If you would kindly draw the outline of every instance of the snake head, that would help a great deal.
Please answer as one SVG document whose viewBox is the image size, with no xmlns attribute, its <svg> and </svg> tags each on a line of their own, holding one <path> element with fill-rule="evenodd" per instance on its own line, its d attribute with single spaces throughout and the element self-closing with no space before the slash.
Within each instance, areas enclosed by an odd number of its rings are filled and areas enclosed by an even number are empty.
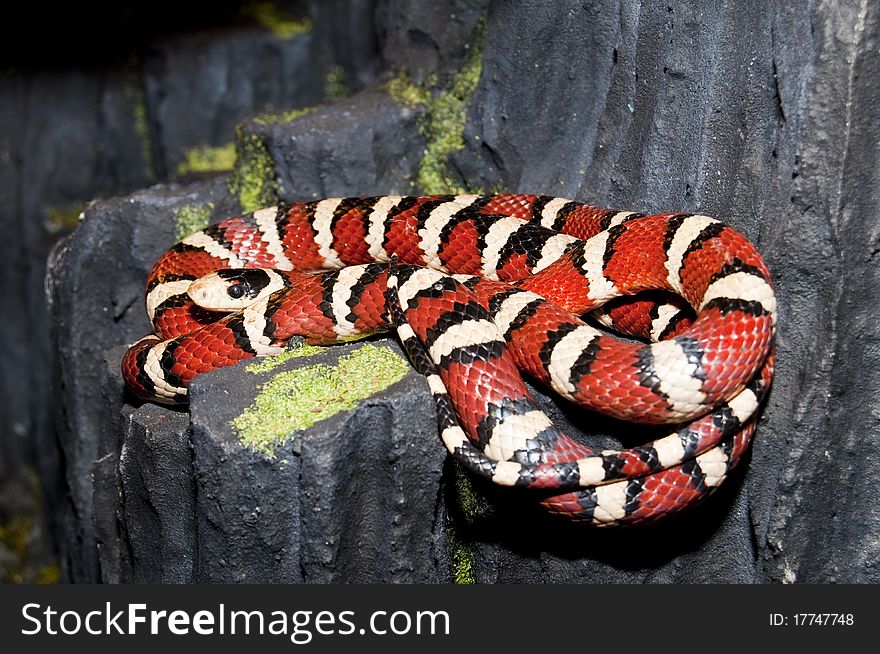
<svg viewBox="0 0 880 654">
<path fill-rule="evenodd" d="M 187 291 L 191 299 L 202 308 L 215 311 L 239 311 L 287 286 L 285 279 L 273 269 L 254 269 L 225 269 L 211 273 L 192 282 Z"/>
</svg>

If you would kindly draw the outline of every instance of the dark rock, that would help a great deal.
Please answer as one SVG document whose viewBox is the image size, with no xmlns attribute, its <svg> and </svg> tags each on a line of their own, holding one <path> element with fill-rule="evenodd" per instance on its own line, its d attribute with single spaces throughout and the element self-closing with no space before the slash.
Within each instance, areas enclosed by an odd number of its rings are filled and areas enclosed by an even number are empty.
<svg viewBox="0 0 880 654">
<path fill-rule="evenodd" d="M 0 484 L 19 488 L 19 476 L 36 472 L 43 480 L 42 494 L 50 512 L 65 505 L 70 509 L 52 422 L 53 406 L 49 337 L 44 288 L 46 258 L 53 243 L 76 226 L 76 217 L 90 199 L 133 191 L 155 181 L 191 172 L 183 164 L 188 149 L 202 145 L 220 146 L 233 142 L 235 124 L 246 115 L 316 104 L 328 94 L 328 74 L 353 93 L 372 81 L 380 59 L 372 30 L 365 30 L 363 39 L 346 39 L 345 55 L 335 47 L 336 33 L 372 14 L 374 2 L 361 0 L 320 3 L 321 18 L 313 17 L 310 30 L 294 36 L 274 33 L 271 22 L 254 15 L 260 5 L 282 16 L 307 16 L 307 0 L 287 0 L 267 3 L 214 2 L 176 3 L 160 2 L 142 6 L 79 7 L 74 10 L 21 7 L 33 20 L 8 21 L 0 45 L 0 224 L 4 238 L 0 248 L 0 271 L 9 288 L 6 301 L 15 308 L 0 324 L 0 336 L 7 345 L 0 370 L 0 393 L 6 400 L 0 410 Z"/>
<path fill-rule="evenodd" d="M 108 434 L 108 428 L 117 420 L 124 399 L 118 373 L 113 379 L 116 396 L 105 381 L 103 355 L 109 348 L 133 342 L 150 330 L 143 307 L 143 284 L 148 270 L 157 257 L 174 241 L 175 211 L 186 205 L 214 206 L 221 216 L 232 211 L 224 178 L 187 187 L 158 187 L 124 198 L 92 204 L 79 228 L 57 247 L 49 263 L 48 282 L 56 384 L 60 400 L 55 403 L 59 440 L 65 459 L 65 482 L 72 522 L 66 523 L 73 533 L 60 533 L 63 572 L 74 580 L 96 580 L 99 575 L 92 524 L 92 465 L 109 454 L 117 454 L 121 433 Z M 104 392 L 104 403 L 96 401 Z"/>
<path fill-rule="evenodd" d="M 26 320 L 0 320 L 0 338 L 8 344 L 0 377 L 0 390 L 7 401 L 0 404 L 0 422 L 4 435 L 0 442 L 0 479 L 5 479 L 23 466 L 26 450 L 21 442 L 28 430 L 31 418 L 28 411 L 24 393 L 27 385 L 20 382 L 21 371 L 27 370 L 28 349 L 22 345 L 27 342 L 28 335 Z M 21 148 L 20 134 L 0 130 L 0 205 L 8 206 L 14 202 L 22 182 L 21 168 L 15 164 L 14 153 Z M 0 271 L 10 286 L 10 303 L 16 306 L 25 306 L 26 298 L 29 291 L 25 248 L 7 248 L 0 264 Z M 16 83 L 4 77 L 0 77 L 0 92 L 6 101 L 0 103 L 0 125 L 9 124 L 22 108 L 24 97 L 22 91 L 23 83 Z M 0 214 L 0 225 L 10 242 L 23 242 L 25 225 L 10 212 Z"/>
<path fill-rule="evenodd" d="M 388 68 L 393 71 L 404 71 L 418 83 L 427 83 L 434 77 L 445 77 L 459 68 L 470 53 L 470 48 L 474 43 L 474 34 L 485 15 L 489 4 L 488 0 L 446 0 L 439 2 L 426 3 L 415 0 L 380 0 L 377 9 L 377 28 L 381 41 L 382 54 Z"/>
<path fill-rule="evenodd" d="M 93 518 L 91 527 L 94 537 L 95 552 L 100 566 L 100 581 L 104 583 L 119 583 L 132 581 L 127 549 L 121 531 L 119 508 L 121 500 L 121 489 L 118 482 L 119 456 L 117 452 L 110 452 L 97 459 L 92 466 L 92 481 L 91 485 L 92 497 L 91 509 Z"/>
<path fill-rule="evenodd" d="M 53 238 L 70 228 L 86 199 L 124 187 L 135 188 L 148 180 L 134 131 L 123 127 L 124 117 L 131 117 L 133 99 L 125 94 L 128 70 L 118 70 L 102 76 L 74 70 L 65 75 L 55 71 L 43 71 L 26 76 L 5 72 L 0 77 L 0 157 L 0 221 L 5 237 L 0 245 L 0 271 L 9 284 L 9 306 L 17 308 L 3 317 L 0 334 L 7 346 L 0 371 L 0 391 L 6 399 L 0 413 L 0 484 L 15 483 L 16 476 L 35 470 L 43 480 L 41 492 L 49 515 L 58 504 L 66 502 L 66 490 L 59 481 L 62 471 L 52 420 L 57 398 L 52 393 L 47 311 L 44 288 L 45 262 Z M 42 548 L 51 552 L 51 541 Z"/>
<path fill-rule="evenodd" d="M 138 583 L 190 583 L 195 580 L 196 558 L 195 500 L 196 496 L 188 418 L 186 413 L 146 403 L 137 409 L 125 412 L 124 439 L 118 461 L 118 478 L 122 489 L 121 508 L 125 528 L 122 548 L 127 548 L 131 561 L 131 580 Z M 107 566 L 102 558 L 102 573 Z"/>
<path fill-rule="evenodd" d="M 342 85 L 338 89 L 354 93 L 373 83 L 382 70 L 380 58 L 380 39 L 377 33 L 375 15 L 380 0 L 308 0 L 308 13 L 315 27 L 313 31 L 314 46 L 311 64 L 313 70 L 326 80 L 329 74 L 333 82 L 333 76 L 343 74 L 335 83 Z"/>
<path fill-rule="evenodd" d="M 291 123 L 269 124 L 245 123 L 244 130 L 266 144 L 276 173 L 279 193 L 282 198 L 316 198 L 350 195 L 406 194 L 413 192 L 414 180 L 424 144 L 417 127 L 419 110 L 394 101 L 382 88 L 369 90 L 306 115 Z"/>
<path fill-rule="evenodd" d="M 154 132 L 153 139 L 158 175 L 162 178 L 173 175 L 185 160 L 185 151 L 197 144 L 220 145 L 232 142 L 236 124 L 248 115 L 315 105 L 325 98 L 329 75 L 346 75 L 348 61 L 360 65 L 343 80 L 351 92 L 359 90 L 374 77 L 369 73 L 377 60 L 374 44 L 348 40 L 350 50 L 343 62 L 338 61 L 328 41 L 332 37 L 322 32 L 323 25 L 332 30 L 333 22 L 323 23 L 316 19 L 312 29 L 293 38 L 280 39 L 265 29 L 258 29 L 190 34 L 163 41 L 149 51 L 144 63 L 145 99 Z M 335 3 L 341 20 L 356 18 L 371 3 L 359 3 L 360 12 L 348 10 L 346 1 Z"/>
</svg>

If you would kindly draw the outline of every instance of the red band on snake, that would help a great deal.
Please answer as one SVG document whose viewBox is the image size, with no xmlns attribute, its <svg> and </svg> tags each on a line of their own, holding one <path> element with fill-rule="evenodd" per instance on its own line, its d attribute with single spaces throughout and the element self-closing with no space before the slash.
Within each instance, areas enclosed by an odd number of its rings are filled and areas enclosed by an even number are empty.
<svg viewBox="0 0 880 654">
<path fill-rule="evenodd" d="M 394 327 L 417 370 L 426 375 L 438 409 L 441 437 L 448 450 L 472 472 L 502 485 L 544 489 L 540 501 L 548 510 L 584 523 L 602 526 L 649 522 L 692 506 L 718 487 L 740 460 L 754 433 L 757 411 L 772 379 L 776 304 L 768 269 L 752 244 L 738 232 L 707 216 L 674 213 L 652 215 L 603 209 L 555 197 L 525 195 L 337 198 L 273 207 L 223 221 L 183 240 L 161 256 L 148 277 L 146 305 L 156 333 L 132 346 L 122 364 L 127 385 L 140 397 L 167 403 L 186 403 L 186 387 L 194 376 L 256 356 L 280 353 L 294 335 L 313 343 L 329 343 Z M 584 407 L 629 421 L 678 425 L 666 437 L 627 450 L 595 451 L 558 430 L 534 402 L 519 373 L 523 372 Z M 600 323 L 648 343 L 619 338 L 578 317 L 590 313 Z"/>
</svg>

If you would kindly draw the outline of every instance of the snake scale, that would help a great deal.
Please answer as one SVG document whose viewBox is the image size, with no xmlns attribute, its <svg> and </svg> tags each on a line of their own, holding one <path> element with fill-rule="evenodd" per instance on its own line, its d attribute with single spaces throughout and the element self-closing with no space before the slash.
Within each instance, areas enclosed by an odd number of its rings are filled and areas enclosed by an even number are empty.
<svg viewBox="0 0 880 654">
<path fill-rule="evenodd" d="M 753 245 L 739 232 L 709 217 L 683 213 L 654 214 L 609 210 L 555 197 L 533 195 L 447 196 L 335 198 L 281 205 L 226 219 L 186 238 L 162 255 L 147 279 L 146 309 L 156 332 L 133 345 L 122 362 L 127 386 L 141 398 L 172 404 L 186 403 L 188 382 L 197 375 L 253 357 L 280 353 L 292 336 L 304 336 L 309 343 L 324 344 L 394 328 L 416 369 L 425 375 L 436 403 L 442 442 L 467 469 L 498 484 L 538 489 L 535 499 L 550 512 L 596 527 L 651 522 L 693 506 L 718 487 L 742 458 L 756 429 L 756 414 L 773 378 L 776 301 L 768 269 Z M 588 409 L 632 422 L 672 425 L 666 435 L 651 442 L 622 450 L 595 450 L 558 430 L 532 399 L 521 373 Z M 596 326 L 597 322 L 629 337 L 624 339 Z"/>
</svg>

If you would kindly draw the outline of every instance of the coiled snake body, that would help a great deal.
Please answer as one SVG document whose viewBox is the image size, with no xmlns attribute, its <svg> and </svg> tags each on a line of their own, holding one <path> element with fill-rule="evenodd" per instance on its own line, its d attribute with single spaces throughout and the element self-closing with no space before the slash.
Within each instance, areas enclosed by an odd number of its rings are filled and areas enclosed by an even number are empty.
<svg viewBox="0 0 880 654">
<path fill-rule="evenodd" d="M 707 216 L 675 213 L 651 215 L 602 209 L 559 198 L 531 195 L 334 198 L 273 207 L 223 221 L 184 239 L 161 256 L 148 277 L 146 308 L 157 333 L 133 345 L 122 362 L 127 385 L 140 397 L 168 403 L 186 403 L 186 386 L 193 376 L 252 357 L 280 353 L 290 338 L 299 334 L 312 343 L 328 343 L 394 327 L 416 368 L 426 375 L 437 406 L 441 437 L 448 450 L 470 470 L 501 485 L 546 489 L 537 498 L 547 510 L 595 526 L 639 523 L 670 515 L 696 503 L 720 485 L 748 447 L 755 429 L 757 409 L 772 379 L 776 302 L 768 270 L 752 244 L 738 232 Z M 627 421 L 675 425 L 665 437 L 624 450 L 595 450 L 562 433 L 532 401 L 520 370 L 583 406 Z M 591 312 L 603 324 L 648 343 L 618 338 L 577 317 Z"/>
</svg>

